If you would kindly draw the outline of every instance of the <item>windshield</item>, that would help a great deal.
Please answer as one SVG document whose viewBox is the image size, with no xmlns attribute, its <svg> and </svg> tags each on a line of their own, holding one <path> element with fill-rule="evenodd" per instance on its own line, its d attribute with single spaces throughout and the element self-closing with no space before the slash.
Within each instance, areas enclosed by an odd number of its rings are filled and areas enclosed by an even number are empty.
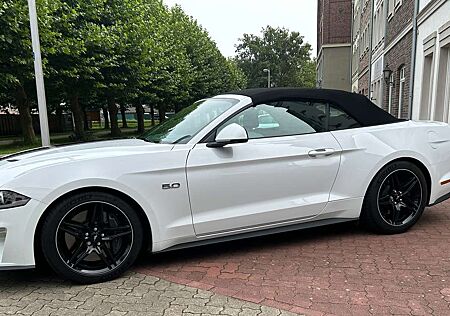
<svg viewBox="0 0 450 316">
<path fill-rule="evenodd" d="M 149 142 L 169 144 L 185 144 L 193 137 L 217 117 L 239 102 L 239 100 L 233 99 L 228 99 L 215 98 L 199 101 L 190 106 L 185 108 L 169 119 L 151 129 L 140 138 Z"/>
</svg>

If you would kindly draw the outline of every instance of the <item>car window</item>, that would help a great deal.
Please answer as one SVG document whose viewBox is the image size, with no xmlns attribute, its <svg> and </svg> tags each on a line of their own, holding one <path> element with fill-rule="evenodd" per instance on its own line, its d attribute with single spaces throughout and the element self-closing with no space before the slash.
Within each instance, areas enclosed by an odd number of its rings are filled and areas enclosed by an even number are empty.
<svg viewBox="0 0 450 316">
<path fill-rule="evenodd" d="M 212 98 L 210 99 L 202 100 L 194 103 L 194 104 L 185 108 L 169 119 L 151 129 L 139 138 L 154 143 L 177 144 L 185 144 L 195 136 L 199 132 L 219 116 L 239 102 L 240 100 L 224 98 Z"/>
<path fill-rule="evenodd" d="M 330 104 L 328 128 L 331 132 L 332 131 L 347 129 L 361 127 L 361 125 L 353 118 L 341 110 L 331 105 Z"/>
<path fill-rule="evenodd" d="M 286 102 L 277 102 L 269 104 L 261 104 L 247 109 L 241 112 L 224 123 L 218 130 L 218 132 L 225 127 L 233 123 L 237 123 L 246 129 L 250 139 L 307 134 L 326 131 L 326 117 L 327 105 L 323 103 L 309 102 Z"/>
</svg>

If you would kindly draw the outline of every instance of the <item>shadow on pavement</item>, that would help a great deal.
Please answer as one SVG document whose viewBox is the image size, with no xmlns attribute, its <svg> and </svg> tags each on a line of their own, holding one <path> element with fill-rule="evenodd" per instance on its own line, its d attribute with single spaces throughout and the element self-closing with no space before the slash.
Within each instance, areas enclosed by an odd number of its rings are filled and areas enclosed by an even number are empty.
<svg viewBox="0 0 450 316">
<path fill-rule="evenodd" d="M 253 251 L 268 251 L 277 248 L 289 247 L 295 244 L 300 246 L 312 243 L 319 243 L 324 240 L 366 234 L 372 234 L 363 229 L 355 222 L 344 223 L 331 225 L 294 231 L 281 233 L 258 237 L 254 237 L 238 240 L 224 242 L 208 245 L 152 254 L 153 253 L 146 253 L 136 262 L 136 267 L 167 264 L 185 261 L 194 261 L 200 259 L 205 262 L 212 257 L 216 258 L 218 254 L 230 256 L 238 256 L 246 254 Z"/>
</svg>

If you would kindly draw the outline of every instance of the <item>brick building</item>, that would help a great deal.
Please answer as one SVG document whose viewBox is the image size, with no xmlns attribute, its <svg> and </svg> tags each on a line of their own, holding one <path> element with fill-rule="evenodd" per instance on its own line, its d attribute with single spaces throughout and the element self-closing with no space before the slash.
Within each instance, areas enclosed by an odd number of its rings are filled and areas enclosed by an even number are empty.
<svg viewBox="0 0 450 316">
<path fill-rule="evenodd" d="M 351 71 L 349 76 L 351 83 L 351 91 L 366 95 L 375 103 L 398 118 L 429 119 L 450 122 L 450 0 L 352 0 L 351 35 Z M 322 24 L 318 30 L 320 39 L 322 31 L 327 27 Z M 323 0 L 319 0 L 319 6 Z M 322 72 L 333 70 L 327 69 Z"/>
<path fill-rule="evenodd" d="M 386 18 L 386 14 L 385 5 L 388 0 L 376 0 L 372 3 L 371 20 L 372 29 L 370 57 L 369 56 L 370 64 L 370 72 L 369 70 L 371 99 L 375 103 L 379 106 L 382 106 L 383 102 L 383 68 L 385 48 Z"/>
<path fill-rule="evenodd" d="M 370 66 L 369 68 L 371 57 L 371 31 L 372 25 L 371 21 L 372 11 L 372 0 L 358 0 L 360 6 L 359 13 L 360 14 L 359 29 L 358 58 L 357 62 L 358 64 L 358 72 L 356 76 L 358 82 L 357 91 L 362 94 L 369 96 L 369 75 Z"/>
<path fill-rule="evenodd" d="M 389 0 L 388 3 L 384 59 L 384 68 L 392 71 L 388 82 L 384 88 L 384 97 L 383 108 L 395 116 L 402 118 L 410 118 L 410 102 L 411 88 L 410 90 L 411 78 L 412 50 L 413 34 L 414 0 L 405 0 L 401 1 L 395 0 Z"/>
<path fill-rule="evenodd" d="M 356 0 L 353 2 L 352 15 L 352 50 L 351 73 L 351 82 L 352 86 L 351 91 L 357 93 L 359 92 L 359 87 L 358 83 L 359 73 L 360 49 L 361 42 L 360 39 L 362 36 L 361 29 L 361 0 Z"/>
<path fill-rule="evenodd" d="M 317 73 L 317 86 L 324 88 L 333 88 L 351 91 L 350 73 L 351 61 L 351 19 L 352 15 L 351 0 L 318 0 L 318 22 L 317 27 L 318 43 L 317 52 L 318 50 Z"/>
</svg>

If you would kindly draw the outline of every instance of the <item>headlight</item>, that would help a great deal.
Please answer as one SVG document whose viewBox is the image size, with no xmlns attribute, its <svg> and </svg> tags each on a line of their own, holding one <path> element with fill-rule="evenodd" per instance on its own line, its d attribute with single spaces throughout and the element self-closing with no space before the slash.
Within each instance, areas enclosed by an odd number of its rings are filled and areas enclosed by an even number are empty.
<svg viewBox="0 0 450 316">
<path fill-rule="evenodd" d="M 0 210 L 3 209 L 12 208 L 21 206 L 25 205 L 29 202 L 30 198 L 12 191 L 0 191 Z"/>
</svg>

